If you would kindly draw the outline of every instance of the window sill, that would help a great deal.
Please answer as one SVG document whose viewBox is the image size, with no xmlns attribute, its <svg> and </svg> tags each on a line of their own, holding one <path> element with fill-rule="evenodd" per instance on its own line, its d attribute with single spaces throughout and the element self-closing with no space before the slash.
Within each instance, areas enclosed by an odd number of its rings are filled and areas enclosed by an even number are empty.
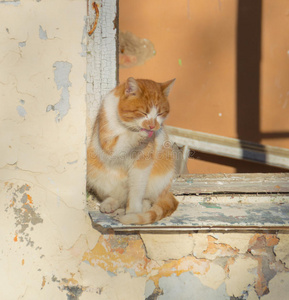
<svg viewBox="0 0 289 300">
<path fill-rule="evenodd" d="M 89 214 L 92 220 L 93 225 L 96 229 L 103 230 L 113 229 L 115 231 L 178 231 L 221 230 L 256 231 L 279 230 L 289 230 L 289 173 L 280 173 L 276 174 L 223 174 L 189 175 L 182 176 L 176 179 L 172 187 L 172 191 L 180 202 L 178 209 L 171 216 L 149 225 L 124 225 L 119 222 L 108 215 L 103 214 L 98 210 L 90 210 Z"/>
</svg>

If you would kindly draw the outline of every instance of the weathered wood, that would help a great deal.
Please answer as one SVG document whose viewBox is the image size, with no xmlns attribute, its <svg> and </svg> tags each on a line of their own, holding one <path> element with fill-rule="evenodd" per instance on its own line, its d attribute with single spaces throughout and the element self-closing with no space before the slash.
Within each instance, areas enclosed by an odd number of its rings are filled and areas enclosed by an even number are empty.
<svg viewBox="0 0 289 300">
<path fill-rule="evenodd" d="M 187 171 L 187 163 L 190 153 L 190 149 L 186 144 L 182 149 L 182 157 L 180 167 L 179 174 L 185 174 Z"/>
<path fill-rule="evenodd" d="M 112 228 L 116 231 L 150 231 L 159 230 L 163 231 L 198 230 L 254 230 L 289 230 L 289 203 L 212 203 L 205 201 L 200 201 L 195 203 L 180 203 L 177 211 L 171 216 L 153 224 L 140 226 L 132 225 L 123 225 L 109 216 L 95 211 L 90 213 L 91 218 L 95 227 L 100 226 L 106 229 Z"/>
<path fill-rule="evenodd" d="M 289 193 L 289 173 L 252 173 L 250 174 L 207 174 L 183 175 L 175 179 L 172 186 L 172 190 L 175 195 L 190 194 L 222 193 Z"/>
<path fill-rule="evenodd" d="M 192 150 L 196 150 L 205 153 L 228 157 L 236 159 L 240 159 L 273 166 L 289 169 L 289 149 L 282 148 L 258 144 L 227 137 L 220 136 L 212 134 L 204 133 L 170 126 L 166 126 L 166 129 L 170 136 L 172 142 L 177 143 L 180 147 L 187 146 Z"/>
<path fill-rule="evenodd" d="M 94 226 L 100 226 L 107 229 L 112 228 L 116 231 L 154 231 L 209 230 L 289 230 L 289 173 L 276 174 L 224 174 L 184 175 L 176 179 L 172 186 L 172 190 L 180 202 L 178 209 L 172 216 L 150 225 L 136 226 L 132 225 L 128 226 L 123 225 L 113 218 L 98 211 L 91 211 L 90 214 Z"/>
<path fill-rule="evenodd" d="M 107 229 L 111 228 L 117 231 L 155 231 L 208 230 L 289 230 L 289 173 L 279 173 L 277 174 L 220 174 L 186 175 L 176 178 L 172 186 L 172 190 L 177 197 L 180 203 L 176 212 L 171 216 L 153 224 L 140 226 L 129 225 L 123 225 L 108 215 L 103 214 L 98 211 L 90 211 L 90 216 L 95 227 L 100 226 Z"/>
<path fill-rule="evenodd" d="M 105 95 L 117 85 L 118 81 L 118 4 L 118 0 L 112 0 L 108 1 L 102 0 L 88 0 L 88 19 L 87 32 L 95 21 L 95 11 L 93 6 L 94 1 L 98 6 L 99 14 L 97 25 L 92 35 L 88 37 L 87 44 L 87 72 L 86 76 L 87 82 L 87 106 L 88 128 L 92 127 L 96 115 L 101 101 L 104 95 Z"/>
</svg>

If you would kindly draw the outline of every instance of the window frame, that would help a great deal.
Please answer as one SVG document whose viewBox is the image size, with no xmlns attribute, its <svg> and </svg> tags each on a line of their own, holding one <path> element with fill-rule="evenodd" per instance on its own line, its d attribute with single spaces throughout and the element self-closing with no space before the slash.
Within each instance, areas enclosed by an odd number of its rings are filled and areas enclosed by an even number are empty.
<svg viewBox="0 0 289 300">
<path fill-rule="evenodd" d="M 289 203 L 289 173 L 239 174 L 230 174 L 196 175 L 182 175 L 178 177 L 172 186 L 172 190 L 182 204 L 189 202 L 198 209 L 202 209 L 200 213 L 208 214 L 208 209 L 218 206 L 239 203 L 240 207 L 254 203 L 257 208 L 259 203 L 267 203 L 269 211 L 271 206 L 280 206 L 280 218 L 276 217 L 276 223 L 268 225 L 250 223 L 247 227 L 241 222 L 232 226 L 226 225 L 222 226 L 218 222 L 214 226 L 210 223 L 199 226 L 184 226 L 170 223 L 169 218 L 161 221 L 160 225 L 138 226 L 124 226 L 108 217 L 103 224 L 103 216 L 98 210 L 97 205 L 88 209 L 94 228 L 111 229 L 118 231 L 137 231 L 155 230 L 159 231 L 168 230 L 211 230 L 215 229 L 236 230 L 289 230 L 289 221 L 285 224 L 279 224 L 282 213 L 282 205 Z M 107 1 L 103 0 L 94 1 L 88 0 L 88 11 L 87 24 L 88 32 L 95 23 L 96 14 L 92 4 L 96 3 L 100 9 L 96 28 L 87 41 L 87 101 L 87 139 L 89 143 L 91 131 L 102 97 L 118 84 L 118 0 Z M 182 150 L 179 166 L 179 174 L 183 173 L 191 151 L 196 151 L 238 159 L 242 159 L 289 169 L 289 149 L 261 145 L 225 137 L 167 126 L 167 130 L 173 142 Z M 208 181 L 211 181 L 211 190 L 199 189 L 208 185 Z M 259 188 L 254 188 L 253 182 L 259 182 Z M 214 178 L 215 188 L 212 187 L 212 178 Z M 181 186 L 184 191 L 179 191 Z M 247 186 L 243 184 L 247 182 Z"/>
</svg>

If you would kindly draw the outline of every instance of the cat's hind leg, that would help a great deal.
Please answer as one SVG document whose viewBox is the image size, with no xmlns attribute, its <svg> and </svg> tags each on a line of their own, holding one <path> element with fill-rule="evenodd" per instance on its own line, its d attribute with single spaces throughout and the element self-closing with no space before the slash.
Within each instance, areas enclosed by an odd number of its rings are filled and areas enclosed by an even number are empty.
<svg viewBox="0 0 289 300">
<path fill-rule="evenodd" d="M 97 197 L 97 199 L 100 203 L 100 211 L 103 213 L 111 214 L 120 208 L 124 208 L 127 200 L 128 191 L 127 184 L 127 178 L 120 178 L 119 173 L 116 171 L 100 170 L 103 172 L 98 172 L 97 176 L 95 176 L 95 179 L 90 181 L 90 187 Z"/>
</svg>

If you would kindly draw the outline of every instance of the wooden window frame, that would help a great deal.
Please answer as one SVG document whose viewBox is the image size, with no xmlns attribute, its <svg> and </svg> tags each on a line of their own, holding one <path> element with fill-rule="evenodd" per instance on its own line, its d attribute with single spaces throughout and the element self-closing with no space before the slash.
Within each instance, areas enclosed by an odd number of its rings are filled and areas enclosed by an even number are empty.
<svg viewBox="0 0 289 300">
<path fill-rule="evenodd" d="M 180 202 L 179 208 L 173 215 L 154 224 L 142 226 L 123 225 L 110 217 L 99 212 L 98 208 L 90 203 L 87 207 L 93 226 L 99 230 L 130 231 L 138 231 L 227 230 L 258 230 L 262 231 L 273 230 L 289 230 L 289 173 L 273 173 L 253 174 L 228 174 L 182 175 L 178 176 L 172 186 L 172 190 Z M 99 9 L 99 14 L 96 28 L 87 41 L 87 110 L 88 142 L 90 137 L 92 127 L 99 105 L 103 96 L 117 85 L 118 81 L 118 0 L 100 0 L 96 1 L 88 0 L 88 15 L 87 22 L 88 32 L 95 23 L 95 11 L 92 4 L 96 3 Z M 185 168 L 190 151 L 195 150 L 206 153 L 238 159 L 243 159 L 289 169 L 289 149 L 260 145 L 225 137 L 167 126 L 167 130 L 172 140 L 182 151 L 179 167 L 179 173 L 182 174 Z M 266 154 L 266 162 L 264 158 L 264 150 Z"/>
</svg>

